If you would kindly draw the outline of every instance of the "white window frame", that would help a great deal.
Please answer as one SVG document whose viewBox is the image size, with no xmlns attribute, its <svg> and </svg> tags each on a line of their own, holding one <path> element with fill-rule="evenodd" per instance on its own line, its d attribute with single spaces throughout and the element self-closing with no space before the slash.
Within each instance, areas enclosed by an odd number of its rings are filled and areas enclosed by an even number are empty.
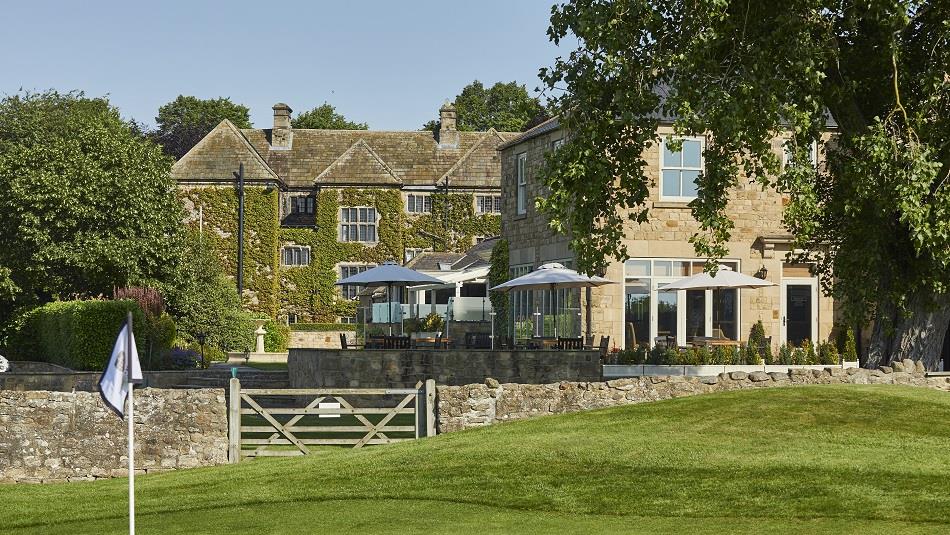
<svg viewBox="0 0 950 535">
<path fill-rule="evenodd" d="M 668 196 L 664 194 L 663 179 L 664 181 L 664 170 L 689 171 L 694 171 L 698 170 L 700 174 L 704 173 L 705 165 L 705 159 L 704 154 L 706 146 L 706 140 L 704 136 L 665 136 L 661 138 L 661 143 L 659 153 L 659 174 L 658 181 L 659 197 L 661 201 L 681 202 L 689 202 L 697 198 L 694 196 Z M 667 141 L 700 141 L 700 168 L 679 166 L 667 166 L 664 160 L 666 151 Z M 679 188 L 682 190 L 682 183 Z"/>
<path fill-rule="evenodd" d="M 370 263 L 348 262 L 338 264 L 337 269 L 338 281 L 343 279 L 365 271 L 376 266 L 376 264 Z M 340 285 L 340 291 L 341 297 L 345 300 L 351 300 L 355 298 L 355 295 L 351 297 L 347 295 L 352 287 L 349 285 Z M 353 268 L 357 268 L 355 273 L 344 274 L 344 270 L 350 269 Z M 351 289 L 356 289 L 357 294 L 359 291 L 360 287 L 354 285 Z"/>
<path fill-rule="evenodd" d="M 378 229 L 380 218 L 378 210 L 372 206 L 347 206 L 345 207 L 340 207 L 338 211 L 338 241 L 344 243 L 369 243 L 373 244 L 378 243 L 379 236 Z M 345 222 L 343 218 L 343 210 L 353 210 L 357 210 L 357 220 L 359 219 L 359 210 L 373 210 L 373 221 L 350 221 Z M 373 240 L 360 240 L 360 227 L 373 228 Z M 353 225 L 357 227 L 355 240 L 349 239 L 348 232 L 344 232 L 344 228 L 347 228 Z"/>
<path fill-rule="evenodd" d="M 432 212 L 432 202 L 431 195 L 425 194 L 409 193 L 406 198 L 406 212 L 413 214 L 423 214 Z M 416 209 L 419 208 L 418 204 L 421 200 L 421 209 Z"/>
<path fill-rule="evenodd" d="M 781 318 L 781 343 L 784 344 L 788 343 L 787 321 L 788 307 L 788 286 L 793 285 L 810 287 L 811 293 L 811 337 L 808 338 L 813 345 L 817 344 L 817 339 L 819 335 L 819 282 L 817 277 L 782 277 L 780 285 L 781 294 L 780 299 L 781 304 L 780 308 Z"/>
<path fill-rule="evenodd" d="M 476 214 L 497 214 L 501 212 L 501 199 L 500 195 L 490 194 L 480 194 L 475 196 L 475 206 Z M 488 204 L 488 210 L 484 210 Z"/>
<path fill-rule="evenodd" d="M 310 265 L 311 257 L 311 249 L 309 246 L 305 246 L 293 244 L 287 244 L 282 246 L 281 251 L 281 266 L 286 267 L 305 267 Z M 298 255 L 301 261 L 297 263 L 287 263 L 287 253 L 291 250 L 297 250 L 299 251 Z M 302 261 L 306 258 L 306 262 Z"/>
<path fill-rule="evenodd" d="M 516 182 L 517 214 L 520 215 L 526 214 L 527 209 L 526 194 L 526 161 L 527 153 L 525 152 L 516 155 Z"/>
<path fill-rule="evenodd" d="M 786 138 L 782 145 L 782 160 L 783 170 L 789 166 L 791 162 L 791 154 L 789 149 L 794 140 L 790 138 Z M 809 154 L 811 161 L 812 167 L 817 169 L 818 163 L 818 141 L 812 141 L 809 152 Z"/>
<path fill-rule="evenodd" d="M 564 143 L 564 138 L 560 138 L 553 141 L 552 141 L 551 145 L 552 151 L 557 151 Z"/>
<path fill-rule="evenodd" d="M 316 206 L 315 197 L 311 194 L 307 193 L 290 193 L 285 197 L 286 201 L 284 205 L 284 216 L 311 215 L 315 214 Z M 298 210 L 298 205 L 302 199 L 303 201 L 303 210 Z"/>
<path fill-rule="evenodd" d="M 649 335 L 649 346 L 653 347 L 658 336 L 658 313 L 659 309 L 658 294 L 662 290 L 661 286 L 682 279 L 682 275 L 659 276 L 655 275 L 655 262 L 707 262 L 709 259 L 697 258 L 644 258 L 636 257 L 628 260 L 646 261 L 650 263 L 650 276 L 633 275 L 627 274 L 628 266 L 624 263 L 624 284 L 626 288 L 627 281 L 649 279 L 650 316 Z M 687 320 L 686 309 L 687 290 L 677 290 L 677 346 L 687 346 L 686 335 Z M 704 293 L 704 328 L 705 336 L 711 336 L 713 331 L 713 289 L 706 289 Z M 741 320 L 742 316 L 742 306 L 741 295 L 736 288 L 736 338 L 741 341 L 743 337 Z M 741 260 L 734 258 L 724 258 L 719 262 L 733 264 L 741 273 Z M 626 328 L 622 332 L 622 347 L 626 347 Z M 621 306 L 621 318 L 625 313 L 625 299 Z M 623 322 L 627 323 L 624 317 Z"/>
</svg>

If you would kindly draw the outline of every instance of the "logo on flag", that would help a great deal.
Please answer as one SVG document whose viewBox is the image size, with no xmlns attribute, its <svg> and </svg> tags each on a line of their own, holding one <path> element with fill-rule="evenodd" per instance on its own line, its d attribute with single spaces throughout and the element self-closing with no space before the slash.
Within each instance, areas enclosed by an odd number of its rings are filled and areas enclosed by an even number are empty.
<svg viewBox="0 0 950 535">
<path fill-rule="evenodd" d="M 105 403 L 121 417 L 124 417 L 125 402 L 129 392 L 129 383 L 141 383 L 143 378 L 134 337 L 134 333 L 130 338 L 127 323 L 119 333 L 109 361 L 99 381 L 100 393 Z M 131 364 L 131 378 L 127 373 Z M 131 338 L 131 348 L 126 346 Z"/>
</svg>

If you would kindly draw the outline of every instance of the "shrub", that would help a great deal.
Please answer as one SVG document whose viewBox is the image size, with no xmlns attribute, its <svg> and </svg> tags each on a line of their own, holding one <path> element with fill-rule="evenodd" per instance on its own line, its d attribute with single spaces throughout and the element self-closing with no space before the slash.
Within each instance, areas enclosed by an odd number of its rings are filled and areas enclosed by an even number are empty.
<svg viewBox="0 0 950 535">
<path fill-rule="evenodd" d="M 825 342 L 818 345 L 818 359 L 820 364 L 827 365 L 835 365 L 839 364 L 839 354 L 834 344 L 829 342 Z"/>
<path fill-rule="evenodd" d="M 785 343 L 780 347 L 778 359 L 778 364 L 785 365 L 790 365 L 794 364 L 794 357 L 793 348 L 789 344 Z"/>
<path fill-rule="evenodd" d="M 761 364 L 763 361 L 768 364 L 772 363 L 773 358 L 770 345 L 766 339 L 763 323 L 760 319 L 753 326 L 750 332 L 748 344 L 746 347 L 746 362 L 749 364 Z"/>
<path fill-rule="evenodd" d="M 287 325 L 268 318 L 263 326 L 266 331 L 264 342 L 266 352 L 281 352 L 286 351 L 288 344 L 290 331 Z"/>
<path fill-rule="evenodd" d="M 444 331 L 445 323 L 443 319 L 439 314 L 432 312 L 425 317 L 420 323 L 421 331 L 428 332 L 439 332 Z"/>
<path fill-rule="evenodd" d="M 851 327 L 843 326 L 838 331 L 838 335 L 836 341 L 836 348 L 842 361 L 850 362 L 854 362 L 858 361 L 858 358 L 856 346 L 855 333 Z"/>
<path fill-rule="evenodd" d="M 800 348 L 803 354 L 803 364 L 808 365 L 816 365 L 819 363 L 817 354 L 814 346 L 811 341 L 806 339 L 802 343 L 801 348 Z"/>
<path fill-rule="evenodd" d="M 146 340 L 144 315 L 137 304 L 130 300 L 92 300 L 84 301 L 53 302 L 31 310 L 23 315 L 11 340 L 11 349 L 18 359 L 44 361 L 78 370 L 102 370 L 108 362 L 117 336 L 130 310 L 133 314 L 133 325 L 141 360 L 143 356 L 142 340 Z M 169 345 L 174 337 L 174 324 L 169 319 L 171 336 L 167 338 Z M 157 351 L 167 350 L 168 346 L 157 345 L 165 341 L 156 339 Z"/>
</svg>

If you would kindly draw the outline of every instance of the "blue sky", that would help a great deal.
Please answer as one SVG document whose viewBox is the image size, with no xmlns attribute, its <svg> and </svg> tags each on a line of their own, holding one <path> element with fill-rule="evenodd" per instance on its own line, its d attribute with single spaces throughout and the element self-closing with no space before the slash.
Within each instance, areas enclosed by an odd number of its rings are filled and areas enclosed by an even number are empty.
<svg viewBox="0 0 950 535">
<path fill-rule="evenodd" d="M 516 80 L 533 90 L 540 85 L 536 73 L 566 51 L 551 44 L 545 34 L 552 0 L 406 1 L 236 1 L 215 3 L 198 1 L 52 2 L 36 0 L 5 4 L 0 49 L 0 93 L 11 94 L 24 89 L 82 90 L 93 96 L 108 95 L 125 117 L 152 125 L 159 106 L 182 94 L 204 98 L 226 96 L 249 107 L 254 125 L 267 128 L 272 122 L 271 106 L 280 100 L 299 112 L 329 101 L 346 116 L 380 130 L 415 129 L 437 115 L 437 108 L 475 78 L 485 83 Z"/>
</svg>

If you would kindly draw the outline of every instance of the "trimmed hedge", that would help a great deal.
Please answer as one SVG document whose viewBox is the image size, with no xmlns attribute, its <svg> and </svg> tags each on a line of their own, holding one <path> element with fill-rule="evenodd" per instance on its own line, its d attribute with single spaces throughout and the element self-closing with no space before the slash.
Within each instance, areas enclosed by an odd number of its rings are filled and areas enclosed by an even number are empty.
<svg viewBox="0 0 950 535">
<path fill-rule="evenodd" d="M 356 331 L 356 324 L 321 323 L 294 323 L 289 325 L 290 331 L 309 332 L 322 332 L 345 331 Z"/>
<path fill-rule="evenodd" d="M 48 362 L 77 370 L 102 370 L 110 357 L 116 338 L 130 310 L 133 314 L 134 331 L 141 361 L 145 357 L 146 345 L 146 326 L 143 313 L 135 302 L 130 300 L 107 301 L 103 300 L 52 302 L 25 313 L 18 321 L 19 326 L 12 338 L 11 349 L 18 359 Z"/>
</svg>

